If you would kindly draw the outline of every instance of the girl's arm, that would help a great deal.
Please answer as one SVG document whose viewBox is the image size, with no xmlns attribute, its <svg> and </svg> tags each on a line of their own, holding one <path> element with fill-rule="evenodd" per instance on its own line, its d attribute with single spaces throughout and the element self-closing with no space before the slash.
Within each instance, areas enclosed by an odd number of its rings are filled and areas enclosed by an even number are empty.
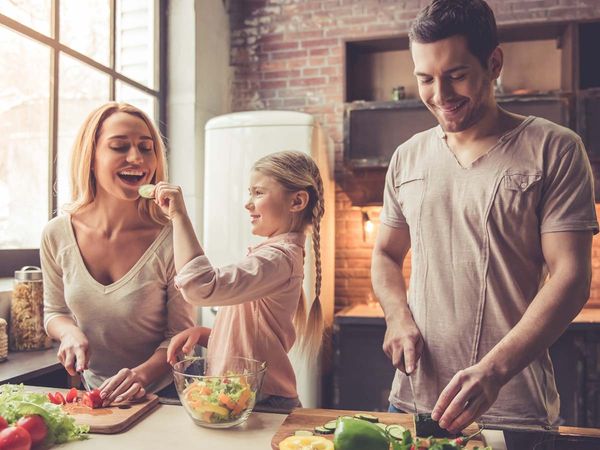
<svg viewBox="0 0 600 450">
<path fill-rule="evenodd" d="M 172 220 L 173 228 L 173 240 L 175 260 L 175 267 L 178 273 L 182 269 L 184 265 L 193 259 L 205 254 L 197 239 L 191 222 L 187 213 L 181 189 L 179 186 L 172 185 L 165 182 L 161 182 L 156 185 L 154 193 L 155 200 L 165 214 Z"/>
<path fill-rule="evenodd" d="M 303 270 L 301 266 L 295 268 L 293 263 L 294 257 L 291 252 L 298 251 L 297 257 L 301 261 L 302 248 L 296 246 L 289 248 L 279 245 L 266 245 L 256 250 L 238 263 L 217 268 L 213 267 L 206 256 L 197 257 L 185 266 L 178 274 L 175 281 L 187 302 L 202 306 L 220 306 L 233 305 L 255 300 L 278 293 L 283 293 L 288 289 L 297 289 L 297 285 L 292 280 L 303 277 Z"/>
</svg>

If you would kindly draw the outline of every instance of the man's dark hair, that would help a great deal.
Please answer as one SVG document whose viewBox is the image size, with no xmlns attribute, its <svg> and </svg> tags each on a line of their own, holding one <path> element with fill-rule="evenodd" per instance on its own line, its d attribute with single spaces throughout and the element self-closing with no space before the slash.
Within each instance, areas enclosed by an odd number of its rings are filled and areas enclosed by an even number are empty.
<svg viewBox="0 0 600 450">
<path fill-rule="evenodd" d="M 410 42 L 431 43 L 456 35 L 463 35 L 466 39 L 469 50 L 480 62 L 484 68 L 487 68 L 488 59 L 492 52 L 498 45 L 497 28 L 493 12 L 487 3 L 483 0 L 433 0 L 429 5 L 422 9 L 411 26 L 409 33 Z"/>
</svg>

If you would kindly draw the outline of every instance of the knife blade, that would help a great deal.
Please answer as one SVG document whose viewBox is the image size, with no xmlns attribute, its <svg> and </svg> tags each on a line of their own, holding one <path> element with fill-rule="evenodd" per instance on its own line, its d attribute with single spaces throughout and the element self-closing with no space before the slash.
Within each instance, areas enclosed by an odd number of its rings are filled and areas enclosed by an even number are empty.
<svg viewBox="0 0 600 450">
<path fill-rule="evenodd" d="M 415 409 L 415 414 L 418 414 L 418 410 L 416 404 L 416 398 L 413 383 L 411 375 L 413 374 L 408 374 L 406 375 L 408 379 L 411 392 L 412 396 L 414 411 Z"/>
<path fill-rule="evenodd" d="M 86 391 L 86 392 L 90 392 L 91 390 L 85 379 L 84 375 L 84 371 L 80 371 L 79 374 L 79 375 L 82 385 Z"/>
</svg>

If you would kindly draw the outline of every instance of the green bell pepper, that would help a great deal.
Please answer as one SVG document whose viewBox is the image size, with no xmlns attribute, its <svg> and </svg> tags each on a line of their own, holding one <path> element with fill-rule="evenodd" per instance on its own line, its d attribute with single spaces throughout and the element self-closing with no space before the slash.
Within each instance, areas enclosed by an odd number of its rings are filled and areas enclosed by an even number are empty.
<svg viewBox="0 0 600 450">
<path fill-rule="evenodd" d="M 334 442 L 335 450 L 389 450 L 390 442 L 385 432 L 378 426 L 373 423 L 364 420 L 348 417 L 340 417 L 337 421 L 334 437 Z"/>
</svg>

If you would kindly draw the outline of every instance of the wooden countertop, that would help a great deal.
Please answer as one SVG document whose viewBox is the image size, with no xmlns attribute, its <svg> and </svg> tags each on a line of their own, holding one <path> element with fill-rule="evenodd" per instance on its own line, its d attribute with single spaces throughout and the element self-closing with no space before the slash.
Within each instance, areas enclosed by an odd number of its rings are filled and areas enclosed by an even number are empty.
<svg viewBox="0 0 600 450">
<path fill-rule="evenodd" d="M 358 304 L 343 309 L 336 314 L 336 317 L 341 317 L 348 318 L 353 317 L 360 318 L 383 319 L 384 315 L 379 303 L 372 303 L 368 304 Z M 600 308 L 584 308 L 571 323 L 577 325 L 582 324 L 584 325 L 589 324 L 600 324 Z"/>
</svg>

